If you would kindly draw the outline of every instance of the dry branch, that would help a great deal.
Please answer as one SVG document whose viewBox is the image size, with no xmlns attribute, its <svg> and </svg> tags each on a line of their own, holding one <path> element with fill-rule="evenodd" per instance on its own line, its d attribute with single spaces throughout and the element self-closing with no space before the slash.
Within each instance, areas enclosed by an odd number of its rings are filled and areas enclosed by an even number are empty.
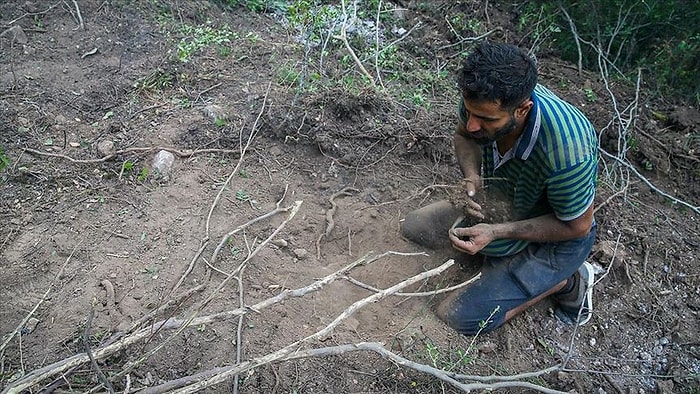
<svg viewBox="0 0 700 394">
<path fill-rule="evenodd" d="M 122 154 L 131 153 L 145 153 L 163 150 L 170 152 L 180 157 L 190 157 L 198 154 L 211 153 L 241 153 L 237 150 L 217 149 L 206 149 L 182 150 L 171 147 L 163 146 L 157 146 L 153 147 L 136 147 L 119 150 L 111 154 L 98 159 L 76 159 L 67 155 L 45 152 L 29 148 L 24 148 L 23 151 L 39 156 L 54 157 L 64 159 L 76 164 L 89 164 L 105 162 L 110 160 Z"/>
<path fill-rule="evenodd" d="M 342 1 L 343 18 L 343 22 L 341 26 L 341 31 L 339 35 L 333 37 L 343 42 L 346 48 L 356 64 L 360 69 L 363 74 L 368 78 L 372 85 L 376 85 L 375 79 L 366 69 L 356 54 L 349 42 L 347 36 L 347 26 L 348 16 L 345 3 L 345 0 Z"/>
<path fill-rule="evenodd" d="M 132 345 L 152 336 L 156 330 L 170 330 L 207 324 L 243 315 L 252 311 L 256 312 L 292 297 L 301 297 L 309 293 L 317 291 L 360 265 L 366 265 L 392 253 L 388 252 L 374 257 L 364 256 L 358 259 L 337 271 L 322 278 L 302 288 L 285 290 L 275 296 L 249 306 L 221 312 L 188 320 L 179 319 L 174 317 L 154 323 L 112 343 L 93 350 L 93 355 L 96 360 L 102 360 Z M 8 385 L 2 394 L 21 393 L 44 380 L 62 373 L 76 366 L 89 362 L 89 356 L 85 353 L 80 353 L 27 373 L 23 378 Z"/>
<path fill-rule="evenodd" d="M 403 281 L 391 287 L 355 302 L 347 308 L 330 323 L 326 327 L 307 337 L 292 343 L 285 347 L 261 357 L 235 365 L 218 368 L 193 375 L 178 380 L 178 382 L 173 381 L 141 391 L 142 394 L 154 394 L 167 392 L 180 393 L 192 393 L 223 382 L 231 377 L 245 372 L 257 367 L 279 361 L 299 351 L 300 347 L 312 341 L 327 338 L 340 323 L 359 309 L 397 292 L 401 289 L 423 280 L 441 273 L 454 264 L 454 260 L 450 259 L 439 267 L 421 273 Z"/>
<path fill-rule="evenodd" d="M 0 361 L 2 359 L 5 349 L 15 335 L 19 334 L 22 329 L 40 306 L 47 298 L 59 279 L 63 274 L 65 268 L 77 249 L 82 244 L 81 240 L 73 249 L 67 258 L 41 298 L 32 309 L 19 324 L 15 330 L 7 336 L 7 337 L 0 346 Z"/>
</svg>

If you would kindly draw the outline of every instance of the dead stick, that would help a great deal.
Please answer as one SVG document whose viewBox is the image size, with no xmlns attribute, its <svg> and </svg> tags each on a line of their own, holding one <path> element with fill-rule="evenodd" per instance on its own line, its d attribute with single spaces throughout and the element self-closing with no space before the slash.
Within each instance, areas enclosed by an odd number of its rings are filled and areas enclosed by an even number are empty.
<svg viewBox="0 0 700 394">
<path fill-rule="evenodd" d="M 82 339 L 86 354 L 87 354 L 93 369 L 97 375 L 98 379 L 103 386 L 109 390 L 110 394 L 114 394 L 115 392 L 114 388 L 102 371 L 97 362 L 92 354 L 89 344 L 88 332 L 90 328 L 94 314 L 94 308 L 91 308 L 87 319 L 85 329 L 83 330 Z"/>
<path fill-rule="evenodd" d="M 43 302 L 44 302 L 58 280 L 62 276 L 66 266 L 71 259 L 77 249 L 82 243 L 81 240 L 74 248 L 70 254 L 66 259 L 64 263 L 45 292 L 42 297 L 33 308 L 25 317 L 19 324 L 15 330 L 6 338 L 0 347 L 0 359 L 4 352 L 5 349 L 9 343 L 21 330 Z"/>
<path fill-rule="evenodd" d="M 24 148 L 23 151 L 39 156 L 54 157 L 67 160 L 73 163 L 86 164 L 105 162 L 114 158 L 119 155 L 127 153 L 145 153 L 160 150 L 166 150 L 180 157 L 188 157 L 199 154 L 208 153 L 241 153 L 237 150 L 215 149 L 185 150 L 179 150 L 171 147 L 159 146 L 154 147 L 139 147 L 124 149 L 98 159 L 75 159 L 67 155 L 44 152 L 29 148 Z"/>
<path fill-rule="evenodd" d="M 436 295 L 448 292 L 459 289 L 472 283 L 475 281 L 480 279 L 482 273 L 480 273 L 475 276 L 459 284 L 449 287 L 443 289 L 439 289 L 434 291 L 408 293 L 398 292 L 394 294 L 395 296 L 410 297 L 422 297 Z M 381 291 L 380 289 L 373 287 L 348 276 L 346 276 L 343 278 L 354 284 L 365 289 L 375 292 Z"/>
<path fill-rule="evenodd" d="M 180 386 L 175 386 L 170 382 L 143 390 L 140 394 L 157 394 L 166 392 L 183 393 L 193 393 L 205 388 L 222 382 L 230 377 L 270 363 L 281 359 L 297 352 L 300 346 L 311 341 L 326 338 L 339 324 L 358 310 L 365 306 L 378 301 L 408 286 L 441 273 L 454 264 L 454 260 L 450 259 L 437 268 L 418 274 L 395 285 L 355 302 L 347 308 L 330 323 L 326 327 L 307 337 L 290 344 L 283 348 L 264 356 L 232 366 L 217 368 L 214 373 L 207 371 L 187 377 L 187 381 L 192 383 L 176 391 Z"/>
<path fill-rule="evenodd" d="M 338 197 L 344 195 L 351 195 L 350 191 L 351 192 L 359 192 L 359 190 L 349 187 L 345 187 L 331 196 L 329 200 L 331 204 L 331 208 L 327 211 L 325 215 L 326 219 L 326 228 L 324 232 L 318 237 L 316 242 L 317 252 L 317 259 L 320 260 L 321 259 L 320 252 L 320 242 L 324 237 L 327 239 L 330 237 L 331 233 L 335 226 L 335 223 L 333 217 L 337 209 L 337 205 L 334 200 Z"/>
<path fill-rule="evenodd" d="M 188 327 L 201 325 L 232 318 L 248 313 L 252 311 L 256 312 L 292 297 L 297 298 L 316 291 L 333 282 L 360 265 L 366 265 L 389 255 L 399 255 L 410 256 L 425 255 L 425 253 L 401 253 L 389 251 L 379 255 L 373 256 L 365 255 L 340 269 L 302 288 L 285 290 L 276 295 L 251 306 L 221 312 L 188 320 L 172 318 L 154 323 L 120 339 L 118 342 L 93 350 L 94 357 L 99 360 L 118 352 L 152 335 L 153 331 L 159 329 L 178 329 L 184 325 Z M 45 379 L 52 377 L 89 361 L 87 354 L 81 353 L 27 373 L 25 377 L 6 386 L 2 394 L 20 393 Z"/>
<path fill-rule="evenodd" d="M 80 29 L 84 29 L 85 28 L 84 23 L 79 6 L 77 2 L 77 0 L 73 0 L 73 3 L 75 7 L 77 14 Z"/>
</svg>

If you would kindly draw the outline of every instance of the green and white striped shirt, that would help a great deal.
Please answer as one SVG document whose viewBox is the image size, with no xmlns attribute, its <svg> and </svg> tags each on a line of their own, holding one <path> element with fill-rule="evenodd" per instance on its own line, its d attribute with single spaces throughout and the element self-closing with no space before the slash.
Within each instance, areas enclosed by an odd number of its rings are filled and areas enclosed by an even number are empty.
<svg viewBox="0 0 700 394">
<path fill-rule="evenodd" d="M 495 143 L 485 146 L 482 153 L 482 174 L 485 180 L 484 185 L 488 188 L 494 187 L 512 202 L 511 220 L 521 220 L 554 213 L 559 220 L 570 221 L 584 214 L 593 202 L 597 179 L 597 156 L 598 140 L 594 127 L 579 110 L 561 99 L 545 87 L 537 85 L 531 98 L 534 104 L 523 133 L 509 152 L 500 157 Z M 515 254 L 527 247 L 528 241 L 506 239 L 497 239 L 486 246 L 480 253 L 492 256 L 503 256 Z M 459 116 L 463 123 L 467 122 L 464 106 L 460 101 Z"/>
</svg>

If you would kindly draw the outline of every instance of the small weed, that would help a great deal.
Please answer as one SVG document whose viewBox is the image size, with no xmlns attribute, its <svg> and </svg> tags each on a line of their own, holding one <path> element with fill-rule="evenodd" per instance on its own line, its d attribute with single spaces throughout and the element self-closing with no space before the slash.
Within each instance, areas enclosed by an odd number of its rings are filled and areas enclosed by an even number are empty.
<svg viewBox="0 0 700 394">
<path fill-rule="evenodd" d="M 259 34 L 252 32 L 248 32 L 245 37 L 249 42 L 254 43 L 258 42 L 260 39 L 260 38 Z"/>
<path fill-rule="evenodd" d="M 537 337 L 537 342 L 543 347 L 550 356 L 554 356 L 554 351 L 555 353 L 554 347 L 548 343 L 547 343 L 545 339 L 541 337 L 539 337 L 538 339 Z"/>
<path fill-rule="evenodd" d="M 585 88 L 584 91 L 587 101 L 591 102 L 592 103 L 597 101 L 597 97 L 594 91 L 590 88 Z"/>
<path fill-rule="evenodd" d="M 3 147 L 0 144 L 0 171 L 4 170 L 10 163 L 10 162 L 6 155 L 5 155 Z"/>
<path fill-rule="evenodd" d="M 167 88 L 172 86 L 175 79 L 175 77 L 172 73 L 166 72 L 162 70 L 155 70 L 150 73 L 146 76 L 138 79 L 133 86 L 135 89 L 144 91 L 153 92 L 161 91 Z"/>
<path fill-rule="evenodd" d="M 251 198 L 250 194 L 247 191 L 240 189 L 236 192 L 236 199 L 240 201 L 249 201 Z"/>
<path fill-rule="evenodd" d="M 180 32 L 184 37 L 180 39 L 177 45 L 177 58 L 184 63 L 189 62 L 193 54 L 198 51 L 211 45 L 215 45 L 219 50 L 219 54 L 226 53 L 226 50 L 221 50 L 227 42 L 238 38 L 238 34 L 232 31 L 226 26 L 216 29 L 209 25 L 197 26 L 183 25 Z"/>
<path fill-rule="evenodd" d="M 142 183 L 148 178 L 149 174 L 149 169 L 145 167 L 144 166 L 137 177 L 137 181 L 141 182 Z"/>
<path fill-rule="evenodd" d="M 227 125 L 227 120 L 224 118 L 217 118 L 214 123 L 218 127 L 223 127 Z"/>
<path fill-rule="evenodd" d="M 249 178 L 251 177 L 249 173 L 245 169 L 241 169 L 239 172 L 239 176 L 242 178 Z"/>
<path fill-rule="evenodd" d="M 300 81 L 301 75 L 298 71 L 288 67 L 283 67 L 278 70 L 277 75 L 279 82 L 293 86 L 298 85 Z"/>
<path fill-rule="evenodd" d="M 150 265 L 146 267 L 141 271 L 141 272 L 145 274 L 152 275 L 156 275 L 159 269 L 151 265 Z"/>
<path fill-rule="evenodd" d="M 190 98 L 184 97 L 181 98 L 175 97 L 172 99 L 172 103 L 179 106 L 181 108 L 189 108 L 191 107 L 191 103 L 189 99 Z"/>
</svg>

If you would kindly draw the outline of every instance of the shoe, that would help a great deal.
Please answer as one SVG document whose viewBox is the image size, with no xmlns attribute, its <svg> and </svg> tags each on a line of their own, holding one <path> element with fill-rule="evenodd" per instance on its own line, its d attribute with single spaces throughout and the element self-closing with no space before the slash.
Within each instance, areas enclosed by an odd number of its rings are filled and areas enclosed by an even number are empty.
<svg viewBox="0 0 700 394">
<path fill-rule="evenodd" d="M 568 325 L 583 325 L 591 319 L 592 313 L 592 295 L 594 279 L 594 270 L 591 264 L 584 262 L 574 275 L 577 282 L 575 287 L 567 295 L 572 293 L 576 294 L 576 298 L 567 300 L 554 298 L 558 303 L 554 313 L 557 319 Z M 574 297 L 565 297 L 569 299 Z"/>
</svg>

